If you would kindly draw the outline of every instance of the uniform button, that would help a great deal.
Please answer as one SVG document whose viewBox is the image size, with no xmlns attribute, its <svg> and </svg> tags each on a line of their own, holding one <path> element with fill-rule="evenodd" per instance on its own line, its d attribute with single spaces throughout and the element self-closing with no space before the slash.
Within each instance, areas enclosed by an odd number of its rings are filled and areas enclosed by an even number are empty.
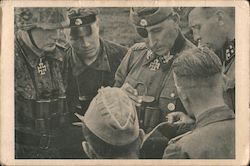
<svg viewBox="0 0 250 166">
<path fill-rule="evenodd" d="M 168 110 L 172 111 L 175 110 L 175 105 L 173 103 L 169 103 L 167 106 Z"/>
<path fill-rule="evenodd" d="M 175 93 L 171 93 L 170 95 L 172 98 L 175 97 Z"/>
</svg>

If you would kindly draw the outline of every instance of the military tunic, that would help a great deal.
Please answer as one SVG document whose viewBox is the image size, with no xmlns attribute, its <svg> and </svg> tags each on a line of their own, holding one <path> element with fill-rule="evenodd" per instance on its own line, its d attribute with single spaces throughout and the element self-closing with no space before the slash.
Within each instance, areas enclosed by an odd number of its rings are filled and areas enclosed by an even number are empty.
<svg viewBox="0 0 250 166">
<path fill-rule="evenodd" d="M 154 102 L 146 104 L 146 109 L 150 110 L 145 112 L 144 125 L 146 132 L 148 132 L 152 129 L 164 119 L 166 114 L 172 111 L 185 111 L 184 107 L 178 97 L 175 85 L 174 84 L 173 75 L 171 67 L 173 60 L 177 57 L 179 53 L 186 49 L 195 47 L 192 43 L 185 39 L 183 35 L 180 32 L 170 52 L 170 55 L 168 56 L 155 57 L 151 50 L 149 50 L 146 46 L 142 48 L 132 47 L 128 52 L 117 70 L 115 78 L 115 86 L 120 87 L 125 83 L 129 83 L 132 87 L 136 88 L 139 94 L 140 95 L 151 96 L 155 98 Z"/>
<path fill-rule="evenodd" d="M 18 31 L 16 35 L 15 44 L 15 144 L 16 151 L 15 149 L 16 158 L 62 158 L 63 152 L 71 143 L 66 134 L 69 130 L 71 124 L 68 119 L 69 113 L 67 107 L 65 91 L 65 84 L 66 78 L 65 74 L 67 69 L 64 62 L 65 54 L 64 48 L 57 46 L 53 52 L 47 52 L 41 53 L 32 43 L 27 32 L 25 31 Z"/>
<path fill-rule="evenodd" d="M 223 106 L 212 108 L 201 114 L 197 117 L 196 122 L 196 126 L 193 130 L 186 133 L 170 140 L 165 150 L 163 157 L 165 159 L 235 159 L 235 116 L 233 112 L 227 105 Z"/>
<path fill-rule="evenodd" d="M 100 38 L 101 48 L 100 53 L 95 61 L 89 66 L 85 65 L 80 59 L 74 52 L 73 47 L 68 50 L 69 55 L 68 59 L 69 65 L 68 81 L 67 96 L 69 107 L 72 112 L 77 112 L 83 116 L 88 107 L 92 98 L 96 95 L 99 88 L 109 86 L 113 86 L 114 82 L 114 78 L 116 70 L 125 54 L 127 53 L 127 48 L 117 44 L 101 39 Z M 76 117 L 72 117 L 74 121 L 80 121 Z"/>
<path fill-rule="evenodd" d="M 227 81 L 226 84 L 226 92 L 224 95 L 225 102 L 229 105 L 229 107 L 235 111 L 235 40 L 234 40 L 230 42 L 227 42 L 224 46 L 222 50 L 218 53 L 221 58 L 223 62 L 223 72 L 226 76 Z"/>
</svg>

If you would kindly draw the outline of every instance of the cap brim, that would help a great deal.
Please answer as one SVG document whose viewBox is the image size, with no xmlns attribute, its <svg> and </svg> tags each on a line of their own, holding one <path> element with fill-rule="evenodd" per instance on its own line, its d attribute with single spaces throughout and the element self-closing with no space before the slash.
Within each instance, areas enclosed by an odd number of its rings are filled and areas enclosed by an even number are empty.
<svg viewBox="0 0 250 166">
<path fill-rule="evenodd" d="M 87 36 L 91 34 L 92 32 L 91 25 L 90 24 L 82 26 L 70 27 L 70 34 L 72 37 L 81 36 Z"/>
</svg>

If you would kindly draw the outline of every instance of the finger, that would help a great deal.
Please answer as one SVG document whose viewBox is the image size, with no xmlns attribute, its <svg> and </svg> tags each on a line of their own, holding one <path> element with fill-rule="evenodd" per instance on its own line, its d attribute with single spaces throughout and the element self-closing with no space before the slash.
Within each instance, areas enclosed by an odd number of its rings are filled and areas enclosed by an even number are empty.
<svg viewBox="0 0 250 166">
<path fill-rule="evenodd" d="M 180 120 L 175 122 L 172 124 L 179 125 L 183 125 L 184 123 L 184 122 Z"/>
<path fill-rule="evenodd" d="M 141 104 L 142 102 L 142 97 L 140 96 L 136 96 L 132 94 L 128 94 L 129 98 L 132 100 L 137 104 Z"/>
<path fill-rule="evenodd" d="M 125 83 L 124 85 L 124 89 L 128 92 L 132 94 L 137 96 L 138 94 L 137 90 L 132 87 L 129 83 Z"/>
<path fill-rule="evenodd" d="M 77 113 L 74 113 L 74 115 L 78 117 L 81 121 L 83 121 L 84 117 L 81 115 Z"/>
<path fill-rule="evenodd" d="M 76 126 L 82 126 L 82 123 L 80 122 L 73 122 L 72 124 Z"/>
<path fill-rule="evenodd" d="M 141 103 L 135 103 L 136 106 L 139 107 L 141 106 Z"/>
<path fill-rule="evenodd" d="M 174 121 L 174 120 L 173 116 L 169 115 L 168 116 L 167 114 L 166 119 L 167 122 L 172 124 Z"/>
</svg>

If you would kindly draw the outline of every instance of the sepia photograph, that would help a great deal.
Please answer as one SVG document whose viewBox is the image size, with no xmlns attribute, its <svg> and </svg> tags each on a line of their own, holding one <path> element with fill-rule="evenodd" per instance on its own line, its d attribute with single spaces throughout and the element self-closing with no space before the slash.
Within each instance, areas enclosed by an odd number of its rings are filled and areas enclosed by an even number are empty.
<svg viewBox="0 0 250 166">
<path fill-rule="evenodd" d="M 24 161 L 42 160 L 53 161 L 67 160 L 81 162 L 105 159 L 111 163 L 117 159 L 127 161 L 133 159 L 145 160 L 155 164 L 160 160 L 165 162 L 186 161 L 196 159 L 216 161 L 215 159 L 233 161 L 241 154 L 237 148 L 239 125 L 243 109 L 236 104 L 242 100 L 236 98 L 242 90 L 239 86 L 242 74 L 236 75 L 236 67 L 240 60 L 236 58 L 240 46 L 236 43 L 240 41 L 236 25 L 236 5 L 183 5 L 177 4 L 168 6 L 164 5 L 127 5 L 123 6 L 101 5 L 64 5 L 56 6 L 52 6 L 12 5 L 11 13 L 12 27 L 10 31 L 14 37 L 10 41 L 13 49 L 10 53 L 13 73 L 11 86 L 13 99 L 11 103 L 13 110 L 9 117 L 12 118 L 13 126 L 9 131 L 13 134 L 12 151 L 14 156 L 10 156 L 13 160 Z M 243 150 L 246 154 L 242 158 L 249 158 L 249 133 L 245 133 L 247 142 Z M 4 41 L 2 36 L 0 49 L 4 47 Z M 245 131 L 249 131 L 249 124 L 245 123 Z M 4 60 L 1 54 L 1 69 Z M 1 145 L 5 143 L 1 137 Z M 1 105 L 1 120 L 3 111 Z M 249 113 L 248 107 L 244 111 Z"/>
</svg>

